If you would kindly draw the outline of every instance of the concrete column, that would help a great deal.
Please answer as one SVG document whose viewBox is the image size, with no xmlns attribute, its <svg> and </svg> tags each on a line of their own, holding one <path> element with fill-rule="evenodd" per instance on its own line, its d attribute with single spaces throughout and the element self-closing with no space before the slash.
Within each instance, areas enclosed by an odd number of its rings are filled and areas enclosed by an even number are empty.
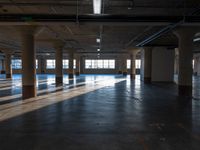
<svg viewBox="0 0 200 150">
<path fill-rule="evenodd" d="M 68 75 L 69 79 L 73 79 L 74 77 L 74 67 L 73 69 L 74 63 L 73 64 L 74 56 L 74 51 L 70 49 L 69 52 L 68 57 L 69 55 L 69 66 Z"/>
<path fill-rule="evenodd" d="M 116 64 L 117 70 L 118 68 L 117 72 L 118 74 L 122 74 L 122 58 L 121 57 L 117 57 Z"/>
<path fill-rule="evenodd" d="M 131 79 L 135 79 L 136 71 L 135 65 L 136 57 L 137 53 L 141 50 L 139 49 L 133 48 L 135 49 L 131 49 L 130 52 L 131 56 L 130 54 L 131 58 L 130 56 L 131 60 L 131 64 L 130 73 L 130 77 Z"/>
<path fill-rule="evenodd" d="M 80 58 L 80 74 L 84 73 L 85 69 L 85 61 L 84 56 L 81 55 Z"/>
<path fill-rule="evenodd" d="M 121 65 L 122 73 L 125 77 L 127 74 L 127 60 L 125 56 L 123 57 L 122 57 L 121 61 L 122 59 Z"/>
<path fill-rule="evenodd" d="M 2 60 L 2 70 L 5 70 L 5 60 Z"/>
<path fill-rule="evenodd" d="M 194 47 L 193 42 L 194 34 L 197 32 L 191 27 L 183 27 L 178 29 L 174 32 L 176 36 L 177 36 L 179 41 L 179 45 L 178 50 L 179 48 L 179 65 L 178 84 L 178 89 L 179 95 L 192 96 L 192 76 L 193 72 L 192 65 L 193 55 L 193 51 Z"/>
<path fill-rule="evenodd" d="M 40 57 L 40 59 L 38 61 L 38 68 L 40 69 L 40 73 L 43 74 L 45 73 L 45 65 L 46 67 L 45 62 L 45 58 L 44 57 Z"/>
<path fill-rule="evenodd" d="M 21 35 L 22 51 L 22 98 L 25 99 L 33 97 L 37 96 L 36 95 L 36 66 L 35 62 L 36 58 L 35 52 L 34 41 L 34 36 L 36 29 L 36 27 L 34 26 L 22 26 L 24 27 L 19 27 L 18 30 L 19 30 Z"/>
<path fill-rule="evenodd" d="M 178 75 L 178 65 L 179 67 L 178 63 L 179 57 L 178 51 L 178 48 L 175 48 L 175 54 L 174 67 L 174 74 Z"/>
<path fill-rule="evenodd" d="M 5 53 L 5 64 L 6 78 L 8 78 L 8 79 L 12 78 L 12 63 L 11 62 L 12 58 L 10 57 L 12 57 L 11 53 Z"/>
<path fill-rule="evenodd" d="M 150 47 L 146 47 L 142 50 L 144 50 L 144 57 L 143 55 L 144 59 L 143 57 L 144 61 L 144 72 L 143 79 L 144 83 L 151 83 L 151 79 L 152 65 L 152 48 Z"/>
<path fill-rule="evenodd" d="M 0 50 L 5 54 L 5 58 L 3 62 L 2 63 L 2 69 L 4 70 L 5 69 L 6 78 L 9 79 L 13 78 L 12 77 L 12 55 L 14 51 L 10 49 L 4 48 Z"/>
<path fill-rule="evenodd" d="M 59 86 L 63 84 L 63 50 L 64 44 L 62 43 L 56 43 L 55 47 L 56 51 L 55 55 L 56 59 L 56 70 L 55 68 L 56 76 L 56 86 Z"/>
<path fill-rule="evenodd" d="M 76 56 L 76 75 L 79 76 L 80 74 L 80 55 L 78 53 Z"/>
<path fill-rule="evenodd" d="M 135 71 L 136 73 L 135 66 L 136 55 L 137 54 L 133 53 L 131 55 L 131 64 L 130 75 L 131 79 L 135 79 L 135 73 L 136 75 Z"/>
</svg>

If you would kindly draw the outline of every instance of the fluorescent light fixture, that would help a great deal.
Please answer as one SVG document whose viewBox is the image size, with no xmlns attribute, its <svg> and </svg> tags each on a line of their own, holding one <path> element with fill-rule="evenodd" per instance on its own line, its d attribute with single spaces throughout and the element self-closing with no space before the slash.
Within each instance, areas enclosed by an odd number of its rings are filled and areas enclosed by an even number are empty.
<svg viewBox="0 0 200 150">
<path fill-rule="evenodd" d="M 102 0 L 93 0 L 93 13 L 96 14 L 101 14 L 101 10 Z"/>
<path fill-rule="evenodd" d="M 96 41 L 98 43 L 100 43 L 100 38 L 97 38 Z"/>
<path fill-rule="evenodd" d="M 100 50 L 98 47 L 97 51 L 99 52 Z"/>
<path fill-rule="evenodd" d="M 200 37 L 198 37 L 194 39 L 193 42 L 195 42 L 200 41 Z"/>
</svg>

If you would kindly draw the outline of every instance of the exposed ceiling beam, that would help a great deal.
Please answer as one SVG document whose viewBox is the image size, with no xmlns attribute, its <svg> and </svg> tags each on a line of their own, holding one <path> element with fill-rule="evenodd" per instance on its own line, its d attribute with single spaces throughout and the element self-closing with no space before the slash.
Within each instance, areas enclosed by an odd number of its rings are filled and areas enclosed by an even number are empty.
<svg viewBox="0 0 200 150">
<path fill-rule="evenodd" d="M 171 23 L 176 23 L 184 19 L 184 24 L 200 24 L 200 16 L 184 16 L 186 17 L 180 16 L 145 16 L 125 15 L 79 15 L 77 19 L 77 15 L 70 15 L 50 14 L 0 14 L 0 24 L 8 23 L 11 25 L 16 23 L 23 24 L 39 24 L 56 23 L 56 24 L 69 22 L 70 23 L 76 23 L 78 18 L 78 23 L 103 23 L 101 24 L 111 23 L 115 24 L 119 23 L 126 24 L 131 23 L 129 24 L 136 23 L 145 24 L 151 25 L 149 24 L 156 25 L 165 25 Z"/>
</svg>

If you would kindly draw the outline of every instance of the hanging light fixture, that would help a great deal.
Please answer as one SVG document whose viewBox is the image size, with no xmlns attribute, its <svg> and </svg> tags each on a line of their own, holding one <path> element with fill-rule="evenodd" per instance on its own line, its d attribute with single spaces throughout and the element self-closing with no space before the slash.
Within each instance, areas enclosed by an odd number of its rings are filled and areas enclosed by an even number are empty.
<svg viewBox="0 0 200 150">
<path fill-rule="evenodd" d="M 101 39 L 100 41 L 100 38 L 97 38 L 96 41 L 98 43 L 100 43 Z"/>
</svg>

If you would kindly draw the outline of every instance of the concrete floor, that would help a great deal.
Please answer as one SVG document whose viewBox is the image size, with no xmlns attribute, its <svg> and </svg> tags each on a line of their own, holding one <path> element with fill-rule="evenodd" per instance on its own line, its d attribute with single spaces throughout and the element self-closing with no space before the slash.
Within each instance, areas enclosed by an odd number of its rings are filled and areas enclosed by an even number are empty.
<svg viewBox="0 0 200 150">
<path fill-rule="evenodd" d="M 21 75 L 14 75 L 13 81 L 5 81 L 1 75 L 0 84 L 0 150 L 99 150 L 192 150 L 199 150 L 200 146 L 200 78 L 194 77 L 194 90 L 192 99 L 185 97 L 177 96 L 177 89 L 175 84 L 171 84 L 155 83 L 147 86 L 140 81 L 138 76 L 135 81 L 129 80 L 129 77 L 125 78 L 121 76 L 107 75 L 89 75 L 81 76 L 73 80 L 68 81 L 67 75 L 64 79 L 65 83 L 63 87 L 55 87 L 54 75 L 41 75 L 37 76 L 38 82 L 38 97 L 23 101 L 21 99 Z"/>
</svg>

